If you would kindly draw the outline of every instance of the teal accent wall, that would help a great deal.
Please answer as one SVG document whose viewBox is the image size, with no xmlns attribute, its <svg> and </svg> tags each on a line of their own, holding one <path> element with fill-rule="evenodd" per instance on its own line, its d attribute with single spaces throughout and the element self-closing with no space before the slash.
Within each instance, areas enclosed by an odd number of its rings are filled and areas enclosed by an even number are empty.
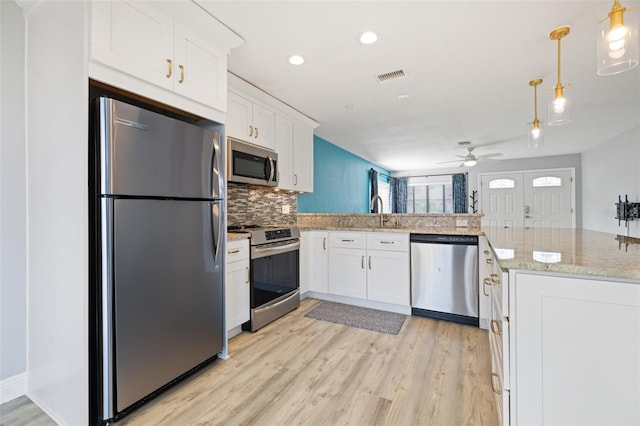
<svg viewBox="0 0 640 426">
<path fill-rule="evenodd" d="M 299 213 L 369 213 L 369 195 L 370 189 L 369 178 L 369 171 L 372 167 L 379 172 L 389 175 L 389 171 L 359 157 L 319 137 L 314 135 L 314 192 L 299 194 L 297 208 Z"/>
</svg>

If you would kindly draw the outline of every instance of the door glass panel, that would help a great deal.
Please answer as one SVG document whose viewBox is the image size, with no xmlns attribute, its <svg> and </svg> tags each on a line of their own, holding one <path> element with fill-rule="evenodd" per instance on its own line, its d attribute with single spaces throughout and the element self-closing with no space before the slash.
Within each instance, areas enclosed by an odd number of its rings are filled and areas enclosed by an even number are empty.
<svg viewBox="0 0 640 426">
<path fill-rule="evenodd" d="M 562 186 L 562 180 L 560 177 L 548 176 L 544 176 L 542 177 L 534 178 L 532 185 L 534 187 L 553 187 Z"/>
<path fill-rule="evenodd" d="M 489 181 L 489 188 L 492 189 L 498 189 L 515 188 L 515 180 L 509 179 L 496 179 Z"/>
</svg>

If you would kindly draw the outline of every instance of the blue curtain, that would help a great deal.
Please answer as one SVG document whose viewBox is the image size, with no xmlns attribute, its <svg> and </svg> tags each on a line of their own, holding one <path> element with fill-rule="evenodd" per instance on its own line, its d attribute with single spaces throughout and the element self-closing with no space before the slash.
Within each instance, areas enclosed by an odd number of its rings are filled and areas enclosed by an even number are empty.
<svg viewBox="0 0 640 426">
<path fill-rule="evenodd" d="M 378 194 L 378 174 L 376 170 L 372 168 L 371 168 L 369 173 L 370 177 L 370 185 L 371 189 L 370 202 L 376 194 L 377 196 Z M 378 213 L 378 207 L 379 203 L 375 203 L 370 211 L 372 213 Z"/>
<path fill-rule="evenodd" d="M 453 197 L 453 201 L 454 213 L 468 213 L 467 204 L 467 181 L 466 174 L 452 174 Z"/>
<path fill-rule="evenodd" d="M 392 211 L 394 213 L 407 213 L 408 184 L 408 177 L 403 177 L 401 178 L 391 178 L 390 183 Z"/>
</svg>

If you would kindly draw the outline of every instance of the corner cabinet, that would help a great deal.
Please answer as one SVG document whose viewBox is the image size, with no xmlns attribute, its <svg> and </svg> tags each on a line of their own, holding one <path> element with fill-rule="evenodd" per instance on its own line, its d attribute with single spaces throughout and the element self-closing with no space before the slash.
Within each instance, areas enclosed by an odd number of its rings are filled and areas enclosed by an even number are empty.
<svg viewBox="0 0 640 426">
<path fill-rule="evenodd" d="M 225 121 L 219 114 L 225 112 L 227 107 L 227 56 L 232 48 L 240 44 L 242 39 L 223 26 L 213 17 L 192 2 L 155 2 L 120 0 L 91 2 L 90 50 L 89 75 L 94 79 L 207 118 Z"/>
<path fill-rule="evenodd" d="M 248 238 L 241 240 L 236 240 L 228 241 L 226 247 L 225 294 L 225 310 L 226 328 L 228 333 L 228 337 L 233 337 L 241 332 L 241 325 L 250 319 L 250 265 L 249 242 Z"/>
<path fill-rule="evenodd" d="M 313 192 L 313 172 L 314 168 L 313 145 L 313 137 L 314 129 L 320 124 L 234 75 L 229 73 L 228 111 L 226 129 L 227 136 L 233 137 L 248 142 L 273 150 L 278 154 L 278 169 L 279 179 L 278 188 L 298 192 Z"/>
</svg>

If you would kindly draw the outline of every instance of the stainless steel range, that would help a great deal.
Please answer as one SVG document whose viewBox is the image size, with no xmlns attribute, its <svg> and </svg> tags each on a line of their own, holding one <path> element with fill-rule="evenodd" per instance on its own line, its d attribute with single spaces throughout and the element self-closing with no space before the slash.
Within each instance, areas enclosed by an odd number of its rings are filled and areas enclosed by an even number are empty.
<svg viewBox="0 0 640 426">
<path fill-rule="evenodd" d="M 237 230 L 250 233 L 250 261 L 251 311 L 250 320 L 241 327 L 245 330 L 255 331 L 298 307 L 300 302 L 299 283 L 299 260 L 300 234 L 297 226 L 273 226 L 261 227 L 247 226 L 245 227 L 229 227 L 230 231 Z"/>
</svg>

